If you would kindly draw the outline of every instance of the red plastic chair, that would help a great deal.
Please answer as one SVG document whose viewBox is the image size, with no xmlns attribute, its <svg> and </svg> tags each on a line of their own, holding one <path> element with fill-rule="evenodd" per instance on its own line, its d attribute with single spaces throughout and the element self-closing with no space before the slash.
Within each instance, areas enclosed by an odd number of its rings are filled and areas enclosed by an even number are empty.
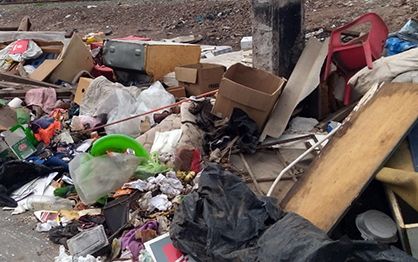
<svg viewBox="0 0 418 262">
<path fill-rule="evenodd" d="M 386 40 L 388 36 L 388 28 L 382 19 L 376 13 L 367 13 L 350 23 L 332 31 L 325 71 L 325 80 L 327 79 L 331 60 L 336 64 L 338 70 L 344 77 L 346 81 L 344 100 L 344 104 L 348 105 L 350 101 L 351 91 L 351 86 L 347 84 L 349 79 L 357 72 L 366 66 L 371 70 L 373 67 L 373 61 L 381 57 Z M 354 39 L 346 43 L 342 42 L 341 38 L 343 32 L 355 26 L 366 23 L 370 23 L 371 27 L 369 32 Z"/>
</svg>

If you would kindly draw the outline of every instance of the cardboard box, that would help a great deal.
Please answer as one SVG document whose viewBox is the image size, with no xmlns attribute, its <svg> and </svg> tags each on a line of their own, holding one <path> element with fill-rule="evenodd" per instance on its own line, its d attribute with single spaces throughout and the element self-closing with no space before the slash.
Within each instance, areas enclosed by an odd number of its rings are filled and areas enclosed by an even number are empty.
<svg viewBox="0 0 418 262">
<path fill-rule="evenodd" d="M 76 92 L 74 99 L 74 102 L 80 105 L 83 97 L 88 88 L 90 83 L 92 79 L 90 78 L 80 77 L 77 87 Z"/>
<path fill-rule="evenodd" d="M 180 86 L 178 87 L 170 87 L 166 89 L 166 91 L 173 95 L 176 98 L 182 98 L 186 97 L 186 92 L 185 87 L 180 87 Z"/>
<path fill-rule="evenodd" d="M 59 79 L 71 83 L 79 72 L 84 70 L 90 73 L 94 67 L 94 63 L 93 58 L 89 50 L 84 43 L 80 37 L 76 34 L 74 34 L 71 39 L 68 45 L 58 58 L 60 60 L 62 60 L 54 69 L 48 79 L 50 83 L 56 83 Z"/>
<path fill-rule="evenodd" d="M 234 107 L 244 110 L 257 124 L 260 133 L 262 131 L 265 124 L 280 95 L 286 81 L 286 79 L 276 76 L 260 69 L 257 69 L 243 65 L 238 63 L 230 67 L 224 75 L 220 85 L 219 91 L 212 113 L 223 118 L 231 116 Z"/>
<path fill-rule="evenodd" d="M 219 88 L 222 77 L 226 69 L 225 66 L 215 64 L 199 63 L 175 68 L 175 74 L 180 86 L 184 86 L 186 89 L 186 94 L 189 96 L 194 95 L 198 95 L 215 90 Z"/>
<path fill-rule="evenodd" d="M 19 128 L 14 131 L 7 135 L 6 134 L 5 140 L 8 145 L 13 152 L 18 158 L 22 160 L 25 159 L 35 153 L 36 151 L 35 147 L 32 145 L 21 128 Z"/>
<path fill-rule="evenodd" d="M 248 36 L 250 37 L 243 37 L 240 42 L 241 50 L 245 50 L 252 49 L 253 45 L 252 47 L 252 36 Z"/>
</svg>

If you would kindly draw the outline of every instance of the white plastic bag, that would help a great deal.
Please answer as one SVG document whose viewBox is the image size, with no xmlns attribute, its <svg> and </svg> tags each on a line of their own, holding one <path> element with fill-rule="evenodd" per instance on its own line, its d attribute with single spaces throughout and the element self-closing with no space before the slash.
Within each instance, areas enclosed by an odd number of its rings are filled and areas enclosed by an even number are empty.
<svg viewBox="0 0 418 262">
<path fill-rule="evenodd" d="M 20 61 L 34 59 L 40 56 L 43 52 L 41 48 L 32 40 L 28 40 L 28 43 L 27 48 L 23 53 L 19 53 L 9 54 L 8 56 L 12 59 L 17 62 L 22 62 Z M 14 44 L 22 40 L 19 40 L 11 44 L 12 46 L 11 52 L 13 49 Z"/>
<path fill-rule="evenodd" d="M 91 204 L 108 193 L 119 188 L 130 179 L 141 162 L 142 158 L 127 154 L 112 153 L 111 155 L 105 155 L 97 157 L 94 157 L 88 154 L 79 154 L 69 163 L 70 174 L 78 194 L 84 204 Z"/>
<path fill-rule="evenodd" d="M 136 101 L 141 103 L 144 108 L 146 108 L 148 112 L 149 111 L 165 106 L 175 103 L 175 97 L 171 94 L 166 91 L 162 84 L 158 81 L 154 83 L 150 86 L 150 87 L 142 92 L 141 93 Z M 162 110 L 158 112 L 162 112 L 165 110 Z"/>
<path fill-rule="evenodd" d="M 123 90 L 115 90 L 113 94 L 108 97 L 101 107 L 98 109 L 96 114 L 105 113 L 110 107 L 111 109 L 108 115 L 108 119 L 107 123 L 110 123 L 133 116 L 145 113 L 174 103 L 175 101 L 174 96 L 166 91 L 160 82 L 155 82 L 147 89 L 141 92 L 141 93 L 136 100 L 128 93 Z M 127 121 L 106 127 L 105 129 L 107 134 L 124 134 L 135 138 L 140 135 L 139 127 L 142 121 L 147 116 L 143 116 Z M 149 115 L 151 125 L 154 124 L 153 117 L 154 113 Z M 155 113 L 160 113 L 165 110 L 161 110 Z"/>
<path fill-rule="evenodd" d="M 182 134 L 182 130 L 180 129 L 175 129 L 175 130 L 164 132 L 156 132 L 153 145 L 150 152 L 153 153 L 159 153 L 157 154 L 166 153 L 171 153 L 173 154 Z"/>
</svg>

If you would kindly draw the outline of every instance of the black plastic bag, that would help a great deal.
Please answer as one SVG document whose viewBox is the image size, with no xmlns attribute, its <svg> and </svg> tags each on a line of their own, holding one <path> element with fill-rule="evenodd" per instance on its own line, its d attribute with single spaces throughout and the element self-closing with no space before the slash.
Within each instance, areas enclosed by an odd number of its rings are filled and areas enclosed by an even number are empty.
<svg viewBox="0 0 418 262">
<path fill-rule="evenodd" d="M 239 138 L 236 143 L 236 146 L 245 153 L 255 153 L 257 149 L 257 145 L 259 140 L 259 135 L 257 126 L 256 122 L 249 117 L 242 109 L 238 108 L 234 108 L 230 119 L 227 127 L 217 131 L 215 134 L 206 134 L 204 137 L 204 141 L 203 146 L 206 153 L 209 154 L 218 147 L 221 151 L 224 150 L 233 139 L 238 136 Z"/>
<path fill-rule="evenodd" d="M 222 169 L 219 165 L 211 164 L 203 171 L 200 181 L 198 191 L 186 196 L 176 212 L 170 230 L 170 236 L 176 248 L 191 255 L 199 261 L 232 261 L 233 251 L 244 249 L 256 243 L 261 233 L 280 218 L 281 212 L 277 207 L 274 199 L 265 197 L 260 199 L 237 177 Z"/>
<path fill-rule="evenodd" d="M 328 238 L 327 234 L 302 217 L 294 213 L 289 212 L 281 219 L 268 229 L 260 238 L 256 246 L 252 250 L 248 250 L 244 261 L 248 262 L 252 261 L 265 262 L 275 261 L 286 262 L 339 262 L 348 261 L 352 262 L 369 261 L 391 262 L 399 261 L 416 261 L 416 260 L 397 248 L 384 244 L 373 241 L 351 241 L 350 239 L 334 241 Z"/>
<path fill-rule="evenodd" d="M 399 249 L 372 241 L 331 240 L 327 234 L 299 215 L 292 213 L 284 213 L 278 208 L 274 199 L 265 197 L 259 198 L 239 179 L 227 171 L 223 171 L 219 165 L 210 164 L 202 173 L 198 191 L 186 196 L 176 212 L 170 228 L 170 236 L 175 247 L 181 251 L 190 255 L 197 261 L 272 262 L 316 262 L 375 261 L 384 262 L 417 261 Z"/>
</svg>

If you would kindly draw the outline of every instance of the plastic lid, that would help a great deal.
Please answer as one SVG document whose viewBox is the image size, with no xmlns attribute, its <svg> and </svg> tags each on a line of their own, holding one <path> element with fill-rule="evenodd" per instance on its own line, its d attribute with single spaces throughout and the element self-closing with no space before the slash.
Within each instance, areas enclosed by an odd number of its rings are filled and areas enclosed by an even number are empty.
<svg viewBox="0 0 418 262">
<path fill-rule="evenodd" d="M 387 215 L 379 211 L 375 210 L 370 210 L 357 216 L 356 221 L 356 225 L 365 240 L 374 240 L 385 243 L 396 242 L 397 240 L 397 228 L 395 222 Z"/>
</svg>

